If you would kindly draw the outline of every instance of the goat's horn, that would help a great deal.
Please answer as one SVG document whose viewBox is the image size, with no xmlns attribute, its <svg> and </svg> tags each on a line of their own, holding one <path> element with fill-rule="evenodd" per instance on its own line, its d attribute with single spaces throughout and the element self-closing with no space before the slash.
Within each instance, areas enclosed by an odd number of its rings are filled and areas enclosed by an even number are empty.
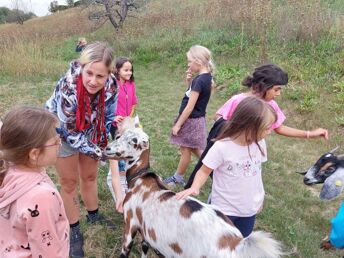
<svg viewBox="0 0 344 258">
<path fill-rule="evenodd" d="M 337 146 L 332 150 L 331 149 L 330 153 L 334 153 L 335 151 L 339 149 L 339 146 Z"/>
<path fill-rule="evenodd" d="M 308 171 L 305 172 L 301 172 L 297 171 L 295 172 L 301 175 L 305 175 L 307 172 Z"/>
</svg>

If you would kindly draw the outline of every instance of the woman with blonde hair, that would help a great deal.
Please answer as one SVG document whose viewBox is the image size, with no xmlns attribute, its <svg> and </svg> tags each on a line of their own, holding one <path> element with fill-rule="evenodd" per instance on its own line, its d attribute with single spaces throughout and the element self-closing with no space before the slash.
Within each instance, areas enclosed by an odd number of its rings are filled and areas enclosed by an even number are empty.
<svg viewBox="0 0 344 258">
<path fill-rule="evenodd" d="M 114 117 L 117 99 L 117 87 L 115 77 L 111 74 L 114 60 L 113 51 L 106 43 L 97 42 L 87 46 L 83 51 L 79 59 L 71 62 L 69 70 L 58 82 L 53 94 L 46 104 L 47 109 L 58 116 L 60 123 L 59 131 L 62 137 L 62 144 L 56 166 L 58 176 L 61 187 L 61 194 L 70 226 L 70 257 L 84 257 L 83 239 L 79 224 L 80 212 L 78 196 L 78 182 L 80 187 L 80 192 L 87 211 L 87 223 L 104 222 L 113 229 L 113 224 L 98 213 L 98 199 L 97 178 L 98 162 L 102 156 L 102 150 L 107 144 L 107 135 Z"/>
</svg>

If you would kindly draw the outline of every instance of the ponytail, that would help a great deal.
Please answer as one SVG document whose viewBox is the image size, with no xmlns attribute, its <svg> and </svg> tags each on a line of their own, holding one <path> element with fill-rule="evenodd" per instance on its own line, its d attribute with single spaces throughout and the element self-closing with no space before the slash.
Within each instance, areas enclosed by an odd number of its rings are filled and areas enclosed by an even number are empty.
<svg viewBox="0 0 344 258">
<path fill-rule="evenodd" d="M 252 76 L 248 76 L 242 81 L 242 85 L 247 87 L 250 88 L 252 87 L 253 83 L 253 78 Z"/>
</svg>

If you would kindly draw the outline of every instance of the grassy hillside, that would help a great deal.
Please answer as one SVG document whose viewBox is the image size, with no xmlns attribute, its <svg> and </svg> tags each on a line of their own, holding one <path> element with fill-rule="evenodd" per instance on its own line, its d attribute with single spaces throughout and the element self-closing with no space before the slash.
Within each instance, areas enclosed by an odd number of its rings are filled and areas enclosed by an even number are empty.
<svg viewBox="0 0 344 258">
<path fill-rule="evenodd" d="M 202 44 L 212 50 L 217 64 L 217 89 L 211 99 L 208 110 L 208 126 L 212 124 L 212 115 L 231 95 L 244 89 L 240 87 L 241 80 L 256 66 L 265 62 L 273 62 L 287 70 L 290 76 L 290 83 L 283 91 L 282 96 L 277 100 L 287 116 L 286 125 L 304 129 L 323 127 L 330 129 L 330 141 L 318 140 L 299 140 L 273 135 L 268 137 L 269 160 L 264 167 L 264 182 L 267 195 L 263 212 L 258 216 L 256 228 L 268 231 L 284 244 L 286 250 L 292 253 L 289 257 L 315 258 L 342 257 L 344 251 L 322 251 L 318 248 L 320 241 L 328 232 L 330 218 L 334 216 L 342 197 L 332 202 L 321 202 L 318 197 L 320 186 L 309 188 L 303 185 L 301 177 L 293 172 L 305 170 L 323 153 L 338 145 L 343 146 L 344 106 L 344 50 L 343 46 L 344 18 L 344 6 L 340 0 L 165 0 L 153 0 L 142 10 L 126 21 L 125 28 L 116 34 L 108 23 L 99 28 L 87 20 L 87 12 L 82 9 L 73 9 L 49 16 L 31 20 L 22 25 L 0 25 L 0 117 L 15 104 L 25 104 L 42 105 L 49 97 L 57 80 L 65 71 L 70 60 L 78 57 L 74 50 L 78 36 L 85 36 L 89 41 L 106 40 L 112 45 L 118 55 L 126 55 L 133 58 L 139 99 L 138 113 L 145 130 L 151 136 L 152 156 L 152 169 L 164 177 L 171 174 L 176 167 L 179 158 L 177 149 L 168 144 L 168 136 L 185 88 L 183 82 L 186 65 L 185 53 L 192 44 Z M 100 226 L 87 228 L 83 222 L 88 257 L 117 257 L 121 246 L 122 217 L 116 213 L 105 180 L 108 167 L 101 167 L 99 175 L 100 203 L 102 211 L 116 220 L 119 226 L 115 233 Z M 200 199 L 205 200 L 209 187 L 202 192 Z"/>
</svg>

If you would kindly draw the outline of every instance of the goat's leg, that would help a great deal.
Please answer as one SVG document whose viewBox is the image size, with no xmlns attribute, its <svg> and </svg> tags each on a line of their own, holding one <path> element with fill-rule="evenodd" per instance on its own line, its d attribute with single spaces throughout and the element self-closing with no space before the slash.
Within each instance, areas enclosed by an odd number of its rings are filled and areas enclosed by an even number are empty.
<svg viewBox="0 0 344 258">
<path fill-rule="evenodd" d="M 124 232 L 123 240 L 122 249 L 121 253 L 120 258 L 125 258 L 129 257 L 130 252 L 133 244 L 133 239 L 134 239 L 137 232 L 137 230 L 126 230 L 125 234 Z"/>
<path fill-rule="evenodd" d="M 142 240 L 141 245 L 142 253 L 141 258 L 146 258 L 147 256 L 148 251 L 150 246 L 145 240 Z"/>
</svg>

